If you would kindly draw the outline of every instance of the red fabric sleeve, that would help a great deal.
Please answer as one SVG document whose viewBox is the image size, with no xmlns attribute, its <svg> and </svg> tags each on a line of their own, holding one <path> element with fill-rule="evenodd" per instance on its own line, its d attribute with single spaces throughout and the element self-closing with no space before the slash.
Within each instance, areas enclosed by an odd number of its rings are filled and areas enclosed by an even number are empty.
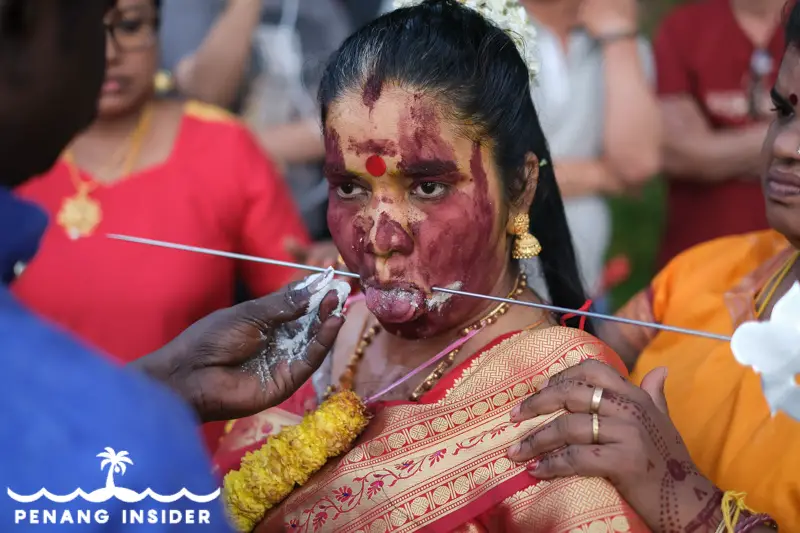
<svg viewBox="0 0 800 533">
<path fill-rule="evenodd" d="M 245 254 L 287 261 L 293 260 L 284 247 L 292 239 L 302 244 L 310 243 L 306 229 L 288 187 L 272 162 L 248 131 L 243 129 L 239 162 L 238 178 L 243 188 L 244 199 L 239 250 Z M 243 261 L 240 266 L 245 281 L 254 298 L 273 292 L 292 280 L 298 278 L 298 272 L 292 269 Z"/>
<path fill-rule="evenodd" d="M 654 51 L 656 66 L 657 89 L 660 95 L 688 94 L 692 92 L 690 71 L 684 51 L 687 49 L 683 45 L 688 37 L 682 9 L 680 7 L 665 19 L 658 31 L 654 43 Z"/>
</svg>

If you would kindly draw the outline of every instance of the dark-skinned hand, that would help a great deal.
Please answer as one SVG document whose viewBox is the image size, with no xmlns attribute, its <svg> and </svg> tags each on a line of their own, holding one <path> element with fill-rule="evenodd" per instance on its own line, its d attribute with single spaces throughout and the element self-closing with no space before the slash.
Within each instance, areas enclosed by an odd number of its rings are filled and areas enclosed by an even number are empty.
<svg viewBox="0 0 800 533">
<path fill-rule="evenodd" d="M 134 367 L 167 384 L 193 406 L 203 421 L 225 420 L 252 415 L 284 401 L 306 381 L 322 362 L 332 346 L 344 319 L 331 314 L 339 303 L 334 290 L 325 296 L 308 334 L 308 344 L 303 356 L 290 364 L 277 358 L 269 349 L 269 339 L 274 337 L 275 330 L 285 324 L 292 327 L 294 321 L 305 314 L 314 286 L 296 290 L 294 284 L 267 296 L 218 311 L 198 321 L 163 348 L 129 365 Z M 247 369 L 243 365 L 262 353 L 266 359 L 267 377 Z"/>
<path fill-rule="evenodd" d="M 645 375 L 641 388 L 632 384 L 611 367 L 598 361 L 585 361 L 550 378 L 545 387 L 519 404 L 512 412 L 512 421 L 517 422 L 565 410 L 565 414 L 527 435 L 509 450 L 509 457 L 516 462 L 534 461 L 528 472 L 540 479 L 574 476 L 607 478 L 621 495 L 655 532 L 714 531 L 723 519 L 720 508 L 721 493 L 712 482 L 699 473 L 668 413 L 663 389 L 667 369 L 658 368 Z M 599 443 L 593 443 L 593 426 L 590 408 L 596 387 L 604 388 L 598 411 Z"/>
</svg>

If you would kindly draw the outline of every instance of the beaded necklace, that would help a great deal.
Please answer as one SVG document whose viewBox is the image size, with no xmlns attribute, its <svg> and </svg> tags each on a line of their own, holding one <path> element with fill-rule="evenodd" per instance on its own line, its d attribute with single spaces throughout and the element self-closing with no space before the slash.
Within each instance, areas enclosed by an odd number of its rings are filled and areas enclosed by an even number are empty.
<svg viewBox="0 0 800 533">
<path fill-rule="evenodd" d="M 347 366 L 340 377 L 339 384 L 341 390 L 352 390 L 355 376 L 359 365 L 363 358 L 366 349 L 372 342 L 381 329 L 379 324 L 370 325 L 369 316 L 365 321 L 361 336 Z M 425 379 L 410 395 L 410 401 L 417 401 L 435 385 L 453 363 L 462 346 L 460 345 L 448 353 Z M 505 314 L 509 307 L 509 303 L 501 303 L 478 321 L 465 328 L 461 332 L 462 338 L 470 335 L 482 328 L 495 323 L 499 317 Z M 520 274 L 517 278 L 514 286 L 507 298 L 513 299 L 522 294 L 527 286 L 527 280 L 525 274 Z"/>
</svg>

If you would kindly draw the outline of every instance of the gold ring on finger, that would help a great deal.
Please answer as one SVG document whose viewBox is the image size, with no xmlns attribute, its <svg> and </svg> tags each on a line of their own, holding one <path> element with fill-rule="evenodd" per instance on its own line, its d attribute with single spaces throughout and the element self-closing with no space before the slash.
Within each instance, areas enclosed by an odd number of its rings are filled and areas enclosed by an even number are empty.
<svg viewBox="0 0 800 533">
<path fill-rule="evenodd" d="M 592 444 L 599 444 L 600 440 L 599 431 L 599 418 L 596 413 L 592 413 Z"/>
<path fill-rule="evenodd" d="M 594 389 L 594 390 L 590 405 L 590 413 L 595 414 L 599 412 L 600 404 L 602 400 L 604 390 L 601 386 Z"/>
</svg>

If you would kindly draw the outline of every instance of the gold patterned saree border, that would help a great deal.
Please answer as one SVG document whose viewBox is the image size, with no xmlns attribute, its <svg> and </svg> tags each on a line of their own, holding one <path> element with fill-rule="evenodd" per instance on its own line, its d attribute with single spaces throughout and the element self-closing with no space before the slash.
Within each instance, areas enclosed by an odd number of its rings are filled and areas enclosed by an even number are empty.
<svg viewBox="0 0 800 533">
<path fill-rule="evenodd" d="M 320 533 L 331 531 L 346 533 L 366 531 L 406 532 L 418 530 L 441 519 L 452 520 L 470 505 L 492 497 L 499 488 L 524 472 L 524 466 L 513 464 L 506 456 L 506 449 L 523 435 L 559 414 L 543 417 L 520 424 L 509 423 L 508 412 L 517 402 L 536 390 L 546 378 L 587 358 L 602 358 L 603 347 L 599 341 L 580 331 L 554 327 L 547 329 L 521 333 L 503 341 L 473 359 L 440 401 L 432 404 L 407 404 L 388 407 L 379 412 L 359 444 L 337 464 L 325 469 L 308 485 L 297 490 L 276 510 L 267 523 L 274 531 L 280 523 L 288 530 Z M 569 504 L 570 514 L 583 521 L 603 519 L 613 520 L 621 513 L 622 505 L 616 492 L 607 483 L 575 478 L 535 486 L 554 486 L 550 491 L 565 492 L 560 505 Z M 540 513 L 559 513 L 541 510 L 538 503 L 520 516 L 534 521 Z M 513 493 L 513 489 L 493 502 L 498 504 Z"/>
</svg>

